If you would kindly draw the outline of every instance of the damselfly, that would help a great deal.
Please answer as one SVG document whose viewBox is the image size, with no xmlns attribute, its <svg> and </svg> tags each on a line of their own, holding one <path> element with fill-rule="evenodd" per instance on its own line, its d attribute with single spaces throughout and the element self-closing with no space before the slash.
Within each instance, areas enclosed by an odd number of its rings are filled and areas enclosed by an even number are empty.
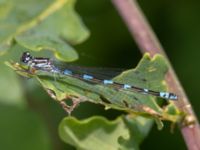
<svg viewBox="0 0 200 150">
<path fill-rule="evenodd" d="M 118 83 L 112 80 L 106 79 L 100 79 L 90 74 L 80 73 L 80 70 L 77 70 L 77 71 L 73 69 L 71 71 L 72 66 L 68 67 L 65 68 L 67 69 L 61 69 L 54 64 L 49 58 L 37 57 L 35 57 L 31 56 L 29 52 L 24 52 L 21 57 L 21 61 L 26 65 L 28 66 L 30 72 L 31 69 L 32 71 L 36 70 L 40 70 L 53 73 L 59 74 L 63 76 L 70 76 L 74 78 L 89 82 L 91 83 L 107 85 L 113 86 L 113 88 L 127 90 L 140 93 L 143 94 L 147 94 L 162 98 L 172 100 L 178 100 L 178 98 L 176 94 L 168 92 L 160 92 L 152 90 L 145 88 L 138 87 L 128 84 L 124 84 Z"/>
</svg>

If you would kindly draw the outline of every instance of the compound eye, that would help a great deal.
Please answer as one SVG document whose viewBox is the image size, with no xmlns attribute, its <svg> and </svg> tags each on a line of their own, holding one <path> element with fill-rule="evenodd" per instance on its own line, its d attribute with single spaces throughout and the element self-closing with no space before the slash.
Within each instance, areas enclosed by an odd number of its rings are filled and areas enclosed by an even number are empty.
<svg viewBox="0 0 200 150">
<path fill-rule="evenodd" d="M 21 57 L 21 62 L 25 63 L 29 63 L 27 62 L 30 61 L 32 58 L 29 52 L 24 52 Z"/>
</svg>

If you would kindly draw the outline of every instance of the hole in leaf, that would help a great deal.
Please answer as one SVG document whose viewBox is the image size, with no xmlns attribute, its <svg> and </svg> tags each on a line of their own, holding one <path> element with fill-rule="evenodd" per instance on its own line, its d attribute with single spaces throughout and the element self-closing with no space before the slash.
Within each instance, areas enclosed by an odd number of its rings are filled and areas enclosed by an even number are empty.
<svg viewBox="0 0 200 150">
<path fill-rule="evenodd" d="M 109 104 L 111 104 L 111 102 L 107 100 L 104 96 L 101 95 L 100 97 L 103 102 Z"/>
</svg>

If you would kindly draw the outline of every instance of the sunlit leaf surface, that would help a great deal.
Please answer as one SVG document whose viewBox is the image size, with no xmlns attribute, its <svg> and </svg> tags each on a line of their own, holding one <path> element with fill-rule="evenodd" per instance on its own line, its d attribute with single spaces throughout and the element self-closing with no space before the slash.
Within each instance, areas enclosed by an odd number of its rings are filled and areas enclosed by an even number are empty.
<svg viewBox="0 0 200 150">
<path fill-rule="evenodd" d="M 72 117 L 70 117 L 64 118 L 60 124 L 59 129 L 59 134 L 62 140 L 67 143 L 74 146 L 79 150 L 94 150 L 92 149 L 100 150 L 104 149 L 105 150 L 114 150 L 118 149 L 129 150 L 135 150 L 139 149 L 139 145 L 144 138 L 147 134 L 151 125 L 151 121 L 140 117 L 135 118 L 131 118 L 122 116 L 116 119 L 117 120 L 110 121 L 102 117 L 95 116 L 88 119 L 82 120 L 78 120 Z"/>
<path fill-rule="evenodd" d="M 1 30 L 0 39 L 0 54 L 4 54 L 8 50 L 16 43 L 28 49 L 37 51 L 42 50 L 49 50 L 53 51 L 56 57 L 63 60 L 68 61 L 72 61 L 78 58 L 78 56 L 71 45 L 81 43 L 89 36 L 89 32 L 82 22 L 80 18 L 74 10 L 75 0 L 42 0 L 44 1 L 36 0 L 28 0 L 26 1 L 22 0 L 18 0 L 17 3 L 14 0 L 4 1 L 0 3 L 0 9 L 2 13 L 0 16 L 0 32 Z"/>
</svg>

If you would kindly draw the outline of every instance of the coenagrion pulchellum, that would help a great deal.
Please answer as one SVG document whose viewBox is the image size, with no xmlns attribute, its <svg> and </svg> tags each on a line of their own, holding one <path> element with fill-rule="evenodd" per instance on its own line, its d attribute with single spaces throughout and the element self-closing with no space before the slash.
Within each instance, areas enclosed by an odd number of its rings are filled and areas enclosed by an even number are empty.
<svg viewBox="0 0 200 150">
<path fill-rule="evenodd" d="M 100 79 L 93 76 L 89 74 L 82 73 L 78 73 L 80 72 L 80 69 L 78 72 L 70 70 L 71 69 L 61 69 L 52 63 L 52 62 L 49 58 L 39 57 L 35 57 L 31 56 L 29 52 L 24 52 L 21 57 L 21 62 L 28 66 L 29 70 L 40 70 L 49 72 L 59 74 L 63 76 L 68 76 L 92 83 L 107 85 L 113 86 L 113 88 L 127 90 L 140 93 L 143 94 L 147 94 L 151 95 L 165 99 L 172 100 L 178 100 L 178 98 L 176 94 L 168 92 L 160 92 L 148 89 L 135 86 L 128 84 L 124 84 L 118 83 L 112 80 L 106 79 Z"/>
</svg>

